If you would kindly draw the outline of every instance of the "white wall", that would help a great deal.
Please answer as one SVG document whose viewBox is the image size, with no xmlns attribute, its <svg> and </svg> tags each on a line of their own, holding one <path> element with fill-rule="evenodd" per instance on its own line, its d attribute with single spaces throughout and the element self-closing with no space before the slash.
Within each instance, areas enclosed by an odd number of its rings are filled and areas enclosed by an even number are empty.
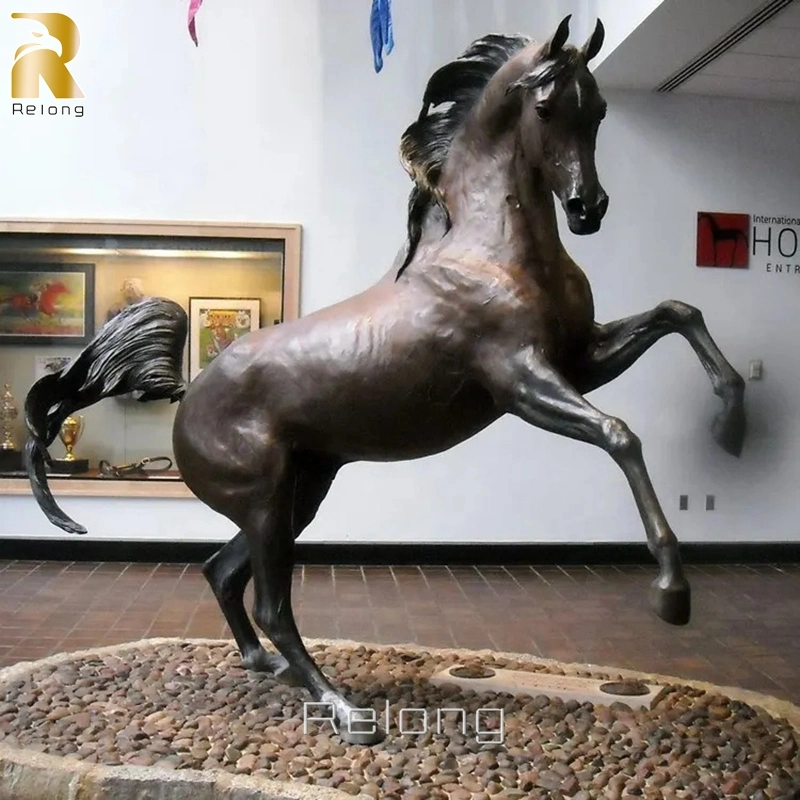
<svg viewBox="0 0 800 800">
<path fill-rule="evenodd" d="M 200 49 L 195 49 L 185 32 L 184 5 L 147 0 L 122 6 L 93 0 L 63 0 L 60 9 L 78 19 L 83 37 L 79 81 L 87 96 L 83 120 L 11 119 L 0 105 L 0 147 L 15 157 L 0 159 L 0 217 L 91 217 L 302 222 L 304 228 L 302 307 L 306 313 L 355 292 L 383 274 L 403 239 L 407 180 L 396 159 L 398 136 L 417 113 L 424 83 L 434 67 L 488 30 L 525 31 L 544 38 L 571 4 L 578 12 L 583 3 L 558 3 L 546 20 L 530 11 L 533 3 L 439 0 L 434 4 L 395 2 L 396 47 L 379 76 L 372 73 L 365 0 L 296 0 L 292 3 L 207 0 L 198 22 Z M 716 400 L 688 345 L 677 339 L 664 341 L 622 379 L 592 396 L 605 410 L 623 416 L 642 437 L 653 478 L 679 536 L 685 541 L 797 539 L 795 487 L 800 476 L 800 428 L 791 406 L 800 389 L 796 342 L 800 327 L 796 313 L 800 281 L 752 271 L 732 273 L 694 268 L 694 218 L 699 209 L 798 214 L 797 107 L 694 98 L 609 94 L 611 112 L 601 132 L 597 163 L 612 204 L 602 232 L 586 239 L 564 234 L 568 246 L 594 282 L 599 318 L 608 319 L 645 309 L 670 296 L 701 305 L 714 335 L 735 365 L 744 371 L 749 358 L 764 358 L 766 381 L 750 384 L 751 437 L 739 462 L 716 448 L 706 431 Z M 321 541 L 642 541 L 643 533 L 624 479 L 604 453 L 506 420 L 446 454 L 421 461 L 390 465 L 355 465 L 344 469 L 305 539 Z M 222 539 L 232 526 L 194 501 L 72 499 L 63 501 L 66 510 L 89 526 L 92 538 Z M 0 498 L 0 536 L 58 536 L 29 497 Z M 0 22 L 0 53 L 15 47 L 5 22 Z M 717 494 L 717 512 L 701 511 L 705 493 Z M 677 512 L 677 495 L 691 493 L 692 510 Z M 29 0 L 18 0 L 20 10 L 39 8 Z"/>
</svg>

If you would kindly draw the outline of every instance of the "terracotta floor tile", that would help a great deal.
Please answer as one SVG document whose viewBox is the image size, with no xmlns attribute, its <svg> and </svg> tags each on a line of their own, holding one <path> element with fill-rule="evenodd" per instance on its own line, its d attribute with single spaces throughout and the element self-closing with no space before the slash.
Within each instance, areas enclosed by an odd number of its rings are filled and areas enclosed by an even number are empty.
<svg viewBox="0 0 800 800">
<path fill-rule="evenodd" d="M 389 643 L 412 641 L 431 647 L 495 648 L 529 653 L 574 662 L 589 662 L 698 679 L 773 693 L 800 703 L 800 588 L 800 565 L 690 565 L 686 570 L 694 589 L 694 618 L 688 626 L 674 629 L 654 617 L 647 607 L 647 592 L 656 568 L 640 566 L 426 567 L 332 567 L 308 565 L 294 571 L 293 602 L 302 635 L 309 638 L 349 638 Z M 0 666 L 59 652 L 159 636 L 228 637 L 230 633 L 197 564 L 161 564 L 0 561 Z M 252 606 L 252 587 L 247 587 L 246 608 Z"/>
</svg>

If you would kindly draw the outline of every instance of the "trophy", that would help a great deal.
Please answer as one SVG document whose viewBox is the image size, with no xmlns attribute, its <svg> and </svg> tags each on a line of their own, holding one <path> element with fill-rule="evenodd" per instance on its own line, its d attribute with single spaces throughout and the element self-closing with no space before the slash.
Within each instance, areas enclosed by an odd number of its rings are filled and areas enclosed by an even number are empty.
<svg viewBox="0 0 800 800">
<path fill-rule="evenodd" d="M 63 422 L 59 432 L 59 438 L 64 445 L 66 450 L 66 455 L 64 460 L 72 462 L 76 461 L 74 453 L 74 448 L 83 433 L 84 425 L 84 420 L 83 416 L 74 417 L 69 415 Z"/>
<path fill-rule="evenodd" d="M 75 456 L 74 449 L 82 435 L 84 428 L 84 416 L 69 416 L 64 420 L 59 431 L 59 437 L 67 452 L 63 459 L 51 459 L 50 470 L 55 473 L 74 474 L 88 471 L 88 459 L 80 459 Z"/>
<path fill-rule="evenodd" d="M 22 470 L 22 461 L 21 452 L 17 450 L 14 443 L 13 434 L 14 423 L 18 416 L 18 408 L 16 404 L 9 384 L 5 384 L 0 407 L 0 423 L 2 423 L 2 440 L 0 444 L 0 472 L 16 472 Z"/>
</svg>

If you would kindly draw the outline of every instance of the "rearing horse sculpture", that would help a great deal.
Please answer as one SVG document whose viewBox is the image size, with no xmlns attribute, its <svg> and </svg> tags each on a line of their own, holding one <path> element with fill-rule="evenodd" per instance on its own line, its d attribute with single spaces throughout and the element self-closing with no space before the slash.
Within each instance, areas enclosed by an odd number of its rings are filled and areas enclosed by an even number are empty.
<svg viewBox="0 0 800 800">
<path fill-rule="evenodd" d="M 181 375 L 187 316 L 177 303 L 159 298 L 139 302 L 108 322 L 71 366 L 34 384 L 26 401 L 26 461 L 36 499 L 53 523 L 71 532 L 86 532 L 57 506 L 45 482 L 46 449 L 66 416 L 105 397 L 137 391 L 143 400 L 180 400 L 173 432 L 174 454 L 184 480 L 197 497 L 241 529 L 204 567 L 247 665 L 302 682 L 317 701 L 332 703 L 345 740 L 369 744 L 382 734 L 354 710 L 317 667 L 304 646 L 294 620 L 290 598 L 294 541 L 313 519 L 340 467 L 351 462 L 412 459 L 444 451 L 482 430 L 503 415 L 512 414 L 540 428 L 596 445 L 613 457 L 630 484 L 659 573 L 650 596 L 655 613 L 671 624 L 685 624 L 690 617 L 690 589 L 682 570 L 677 541 L 660 506 L 643 461 L 641 443 L 624 422 L 597 409 L 583 395 L 617 377 L 665 334 L 680 333 L 695 349 L 723 405 L 712 427 L 717 442 L 734 456 L 740 454 L 745 430 L 743 381 L 714 344 L 696 308 L 670 300 L 641 315 L 597 325 L 588 280 L 564 250 L 558 235 L 554 195 L 559 199 L 574 234 L 597 232 L 608 205 L 594 163 L 596 135 L 607 106 L 587 65 L 603 44 L 601 23 L 582 49 L 567 45 L 569 17 L 541 47 L 522 36 L 487 35 L 430 77 L 419 118 L 402 136 L 402 157 L 415 183 L 409 204 L 408 241 L 389 274 L 363 293 L 294 321 L 253 332 L 230 346 L 187 387 Z M 252 573 L 255 590 L 253 618 L 281 655 L 266 653 L 243 609 L 243 590 Z"/>
</svg>

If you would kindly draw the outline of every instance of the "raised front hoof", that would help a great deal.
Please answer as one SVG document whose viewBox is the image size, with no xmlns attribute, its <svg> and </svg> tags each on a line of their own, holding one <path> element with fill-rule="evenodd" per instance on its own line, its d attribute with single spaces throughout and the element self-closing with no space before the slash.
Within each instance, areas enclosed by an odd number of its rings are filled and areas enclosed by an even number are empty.
<svg viewBox="0 0 800 800">
<path fill-rule="evenodd" d="M 691 619 L 691 590 L 686 580 L 673 581 L 665 586 L 661 579 L 657 579 L 651 587 L 650 598 L 651 607 L 658 616 L 667 623 L 678 626 L 686 625 Z"/>
<path fill-rule="evenodd" d="M 712 425 L 712 434 L 715 441 L 728 453 L 736 457 L 741 455 L 746 434 L 746 418 L 743 406 L 736 405 L 725 409 L 716 416 Z"/>
<path fill-rule="evenodd" d="M 385 738 L 385 734 L 379 727 L 370 725 L 363 730 L 359 730 L 359 723 L 354 720 L 349 728 L 346 722 L 339 728 L 339 736 L 345 743 L 363 746 L 368 746 L 380 743 Z"/>
</svg>

